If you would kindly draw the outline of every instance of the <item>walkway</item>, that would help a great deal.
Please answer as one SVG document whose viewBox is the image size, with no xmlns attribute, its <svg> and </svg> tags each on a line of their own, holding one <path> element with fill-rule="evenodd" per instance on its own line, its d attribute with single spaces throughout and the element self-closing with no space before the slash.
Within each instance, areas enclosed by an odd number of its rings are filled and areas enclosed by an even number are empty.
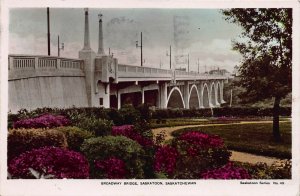
<svg viewBox="0 0 300 196">
<path fill-rule="evenodd" d="M 263 162 L 267 164 L 268 165 L 272 165 L 272 163 L 276 161 L 280 161 L 281 160 L 273 157 L 271 157 L 261 156 L 248 153 L 234 151 L 230 151 L 232 152 L 232 156 L 230 158 L 231 162 L 232 161 L 246 162 L 254 164 L 259 162 Z M 171 134 L 173 131 L 186 128 L 202 127 L 213 126 L 225 126 L 230 124 L 206 124 L 204 125 L 187 125 L 183 126 L 167 127 L 152 129 L 154 136 L 158 134 L 163 131 L 165 132 L 165 140 L 168 140 L 174 138 Z M 251 124 L 268 123 L 272 123 L 272 121 L 241 121 L 243 122 L 235 123 L 229 123 L 232 124 Z"/>
</svg>

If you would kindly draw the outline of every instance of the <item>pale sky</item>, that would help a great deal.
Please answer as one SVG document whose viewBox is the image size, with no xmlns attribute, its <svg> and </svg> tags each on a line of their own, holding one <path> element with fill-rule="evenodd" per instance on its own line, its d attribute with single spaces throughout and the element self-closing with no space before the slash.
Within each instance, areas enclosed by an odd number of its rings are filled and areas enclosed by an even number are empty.
<svg viewBox="0 0 300 196">
<path fill-rule="evenodd" d="M 199 58 L 200 71 L 204 71 L 206 65 L 208 71 L 212 67 L 219 67 L 232 71 L 234 66 L 239 64 L 240 56 L 237 52 L 231 50 L 231 41 L 238 38 L 241 31 L 240 27 L 225 21 L 223 16 L 218 9 L 89 9 L 89 16 L 91 47 L 96 53 L 98 49 L 98 13 L 103 13 L 103 23 L 104 47 L 107 55 L 109 47 L 114 54 L 114 57 L 118 58 L 120 63 L 135 65 L 140 65 L 140 49 L 135 47 L 135 41 L 140 39 L 140 32 L 143 31 L 143 56 L 145 61 L 144 66 L 155 67 L 169 68 L 169 57 L 165 54 L 172 44 L 172 53 L 174 58 L 175 53 L 185 55 L 189 54 L 190 58 L 190 70 L 197 71 L 197 61 Z M 25 9 L 10 9 L 9 44 L 9 54 L 26 54 L 47 55 L 47 19 L 46 8 Z M 78 58 L 78 53 L 83 47 L 84 21 L 84 10 L 76 8 L 65 9 L 61 8 L 50 8 L 51 55 L 57 56 L 57 35 L 60 35 L 60 41 L 65 43 L 65 50 L 60 52 L 62 57 Z M 174 17 L 180 18 L 176 26 L 174 28 Z M 176 27 L 177 40 L 176 42 L 173 34 Z M 185 61 L 181 66 L 185 66 Z"/>
</svg>

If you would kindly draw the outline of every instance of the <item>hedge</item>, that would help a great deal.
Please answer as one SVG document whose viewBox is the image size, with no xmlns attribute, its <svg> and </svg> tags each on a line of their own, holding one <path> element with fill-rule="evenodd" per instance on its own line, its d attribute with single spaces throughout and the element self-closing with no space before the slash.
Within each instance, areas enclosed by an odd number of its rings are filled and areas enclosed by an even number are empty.
<svg viewBox="0 0 300 196">
<path fill-rule="evenodd" d="M 84 140 L 89 138 L 94 137 L 94 134 L 90 132 L 83 130 L 77 127 L 73 127 L 70 126 L 66 127 L 58 127 L 55 129 L 63 133 L 66 137 L 68 145 L 69 150 L 80 151 L 80 147 Z"/>
<path fill-rule="evenodd" d="M 64 133 L 61 132 L 57 130 L 49 129 L 12 129 L 14 130 L 9 130 L 8 135 L 8 160 L 10 160 L 21 153 L 46 146 L 53 146 L 58 147 L 67 148 L 67 140 L 64 134 Z"/>
</svg>

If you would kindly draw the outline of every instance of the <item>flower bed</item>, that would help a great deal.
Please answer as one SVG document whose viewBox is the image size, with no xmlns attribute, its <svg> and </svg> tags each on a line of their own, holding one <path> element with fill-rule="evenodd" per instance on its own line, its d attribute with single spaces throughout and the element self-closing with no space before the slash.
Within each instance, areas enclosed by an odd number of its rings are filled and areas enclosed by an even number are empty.
<svg viewBox="0 0 300 196">
<path fill-rule="evenodd" d="M 220 168 L 215 169 L 207 171 L 201 174 L 201 178 L 208 179 L 251 179 L 251 177 L 246 169 L 239 167 L 234 166 L 233 163 L 228 163 L 228 164 Z"/>
<path fill-rule="evenodd" d="M 87 161 L 84 156 L 77 152 L 71 151 L 64 149 L 53 147 L 44 147 L 39 149 L 35 149 L 31 151 L 26 152 L 15 158 L 11 161 L 8 167 L 8 170 L 12 177 L 13 178 L 21 178 L 30 179 L 35 178 L 29 169 L 31 168 L 41 174 L 46 175 L 53 175 L 53 178 L 75 178 L 80 179 L 89 178 L 89 165 Z"/>
<path fill-rule="evenodd" d="M 69 125 L 70 123 L 70 121 L 65 117 L 60 115 L 56 116 L 49 114 L 44 114 L 35 118 L 24 119 L 22 120 L 16 121 L 13 125 L 14 128 L 51 128 L 56 127 Z"/>
</svg>

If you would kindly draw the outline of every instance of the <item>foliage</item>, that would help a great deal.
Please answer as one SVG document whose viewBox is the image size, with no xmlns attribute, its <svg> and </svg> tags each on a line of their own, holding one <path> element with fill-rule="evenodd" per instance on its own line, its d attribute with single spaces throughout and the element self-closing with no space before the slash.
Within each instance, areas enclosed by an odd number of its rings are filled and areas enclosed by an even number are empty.
<svg viewBox="0 0 300 196">
<path fill-rule="evenodd" d="M 265 163 L 259 163 L 253 164 L 247 163 L 235 162 L 235 165 L 245 168 L 249 173 L 250 174 L 252 179 L 291 179 L 291 161 L 289 160 L 282 160 L 278 162 L 274 162 L 271 166 L 269 166 Z"/>
<path fill-rule="evenodd" d="M 149 139 L 142 136 L 142 135 L 135 131 L 133 125 L 123 125 L 121 126 L 114 126 L 113 125 L 111 134 L 114 136 L 120 135 L 123 136 L 127 137 L 137 142 L 142 146 L 146 147 L 148 146 L 152 146 L 153 144 L 152 140 Z"/>
<path fill-rule="evenodd" d="M 119 112 L 122 116 L 123 122 L 122 124 L 135 124 L 140 121 L 141 117 L 140 112 L 137 110 L 131 105 L 124 105 L 119 111 Z"/>
<path fill-rule="evenodd" d="M 267 8 L 263 9 L 233 9 L 223 10 L 223 13 L 228 21 L 235 23 L 241 26 L 243 30 L 241 37 L 244 38 L 235 42 L 233 48 L 241 54 L 243 58 L 239 70 L 241 76 L 238 85 L 244 87 L 245 91 L 240 95 L 243 97 L 243 101 L 257 101 L 270 98 L 274 98 L 273 115 L 273 135 L 276 142 L 281 142 L 281 137 L 279 129 L 279 114 L 280 102 L 286 95 L 292 91 L 292 8 Z"/>
<path fill-rule="evenodd" d="M 260 123 L 238 124 L 230 124 L 219 126 L 215 125 L 196 128 L 197 127 L 193 128 L 194 131 L 198 131 L 218 135 L 223 138 L 226 145 L 229 149 L 244 152 L 252 153 L 265 156 L 271 156 L 279 158 L 291 158 L 291 122 L 281 122 L 280 127 L 282 131 L 282 143 L 279 144 L 273 141 L 269 136 L 272 131 L 272 123 L 258 122 Z M 177 137 L 183 133 L 190 131 L 190 127 L 186 129 L 183 129 L 172 132 L 173 136 Z"/>
<path fill-rule="evenodd" d="M 154 168 L 155 172 L 160 173 L 162 172 L 167 174 L 169 176 L 173 175 L 174 172 L 176 167 L 176 162 L 179 155 L 179 154 L 176 149 L 170 146 L 166 145 L 159 148 L 158 149 L 155 154 L 154 161 Z"/>
<path fill-rule="evenodd" d="M 84 117 L 77 121 L 75 125 L 80 128 L 91 132 L 97 136 L 103 136 L 108 135 L 111 133 L 111 129 L 113 124 L 112 121 L 104 119 L 99 119 L 95 117 L 91 116 L 92 117 Z"/>
<path fill-rule="evenodd" d="M 109 179 L 124 179 L 126 176 L 127 171 L 126 168 L 125 162 L 122 160 L 114 157 L 110 157 L 110 158 L 103 160 L 97 161 L 99 160 L 95 160 L 95 168 L 100 170 L 102 171 L 98 172 L 104 176 L 100 176 L 100 178 Z"/>
<path fill-rule="evenodd" d="M 139 111 L 140 115 L 140 119 L 142 119 L 148 122 L 150 121 L 152 113 L 151 112 L 149 108 L 149 105 L 147 104 L 142 104 L 138 106 L 137 109 Z"/>
<path fill-rule="evenodd" d="M 176 169 L 175 178 L 182 178 L 186 179 L 199 178 L 199 175 L 206 170 L 209 169 L 217 168 L 226 164 L 229 160 L 231 154 L 224 145 L 222 139 L 215 135 L 211 135 L 199 132 L 192 131 L 188 131 L 177 138 L 173 139 L 172 146 L 176 148 L 180 155 L 178 160 Z"/>
<path fill-rule="evenodd" d="M 232 163 L 230 162 L 224 166 L 220 168 L 209 170 L 201 174 L 201 178 L 208 179 L 251 179 L 251 177 L 248 172 L 243 168 L 237 167 Z"/>
<path fill-rule="evenodd" d="M 50 129 L 12 129 L 14 130 L 9 130 L 8 135 L 8 160 L 10 160 L 16 156 L 26 151 L 30 151 L 30 150 L 46 146 L 52 146 L 66 148 L 67 146 L 67 140 L 65 136 L 62 132 L 56 130 Z"/>
<path fill-rule="evenodd" d="M 144 162 L 143 157 L 145 153 L 141 146 L 136 142 L 130 139 L 123 136 L 107 136 L 103 137 L 92 138 L 85 140 L 81 147 L 81 151 L 85 154 L 88 159 L 90 163 L 91 169 L 91 177 L 96 178 L 102 178 L 104 174 L 95 167 L 95 160 L 98 161 L 106 160 L 112 157 L 122 160 L 125 162 L 127 172 L 126 174 L 126 178 L 144 178 L 144 173 L 143 168 L 145 163 Z"/>
<path fill-rule="evenodd" d="M 8 167 L 9 172 L 13 178 L 20 178 L 31 179 L 35 177 L 30 170 L 30 168 L 42 175 L 53 175 L 57 178 L 78 178 L 80 179 L 89 178 L 89 165 L 87 161 L 84 156 L 77 152 L 71 151 L 64 149 L 53 147 L 44 147 L 39 149 L 35 149 L 31 151 L 26 152 L 15 158 L 11 161 Z"/>
<path fill-rule="evenodd" d="M 69 127 L 59 127 L 55 129 L 63 133 L 66 137 L 68 145 L 68 148 L 75 151 L 80 151 L 80 147 L 84 140 L 90 138 L 94 136 L 92 133 L 81 129 L 77 127 L 73 127 L 67 126 Z"/>
<path fill-rule="evenodd" d="M 122 115 L 117 109 L 111 108 L 108 112 L 109 119 L 113 121 L 115 125 L 119 126 L 124 124 L 123 116 Z"/>
<path fill-rule="evenodd" d="M 43 115 L 33 118 L 26 119 L 20 120 L 15 122 L 13 126 L 15 128 L 51 128 L 56 127 L 69 125 L 70 123 L 68 119 L 66 117 L 62 116 L 56 116 L 49 114 L 43 114 Z"/>
<path fill-rule="evenodd" d="M 241 26 L 243 30 L 241 35 L 244 40 L 235 41 L 233 48 L 241 53 L 243 57 L 243 61 L 239 70 L 241 77 L 240 84 L 247 89 L 247 93 L 245 94 L 245 98 L 259 100 L 272 97 L 277 97 L 284 98 L 291 90 L 292 44 L 292 9 L 282 8 L 278 9 L 235 9 L 223 10 L 223 14 L 225 15 L 227 21 L 235 23 Z"/>
<path fill-rule="evenodd" d="M 214 117 L 219 117 L 223 116 L 230 117 L 244 117 L 257 116 L 255 117 L 272 116 L 273 114 L 273 110 L 272 108 L 250 107 L 249 108 L 243 107 L 223 107 L 219 108 L 213 108 Z M 211 110 L 210 108 L 206 108 L 204 109 L 175 109 L 177 110 L 171 109 L 159 109 L 152 112 L 152 118 L 157 119 L 161 121 L 161 119 L 176 118 L 198 117 L 211 117 Z M 291 116 L 291 107 L 283 107 L 285 108 L 280 108 L 280 115 L 285 116 Z"/>
</svg>

